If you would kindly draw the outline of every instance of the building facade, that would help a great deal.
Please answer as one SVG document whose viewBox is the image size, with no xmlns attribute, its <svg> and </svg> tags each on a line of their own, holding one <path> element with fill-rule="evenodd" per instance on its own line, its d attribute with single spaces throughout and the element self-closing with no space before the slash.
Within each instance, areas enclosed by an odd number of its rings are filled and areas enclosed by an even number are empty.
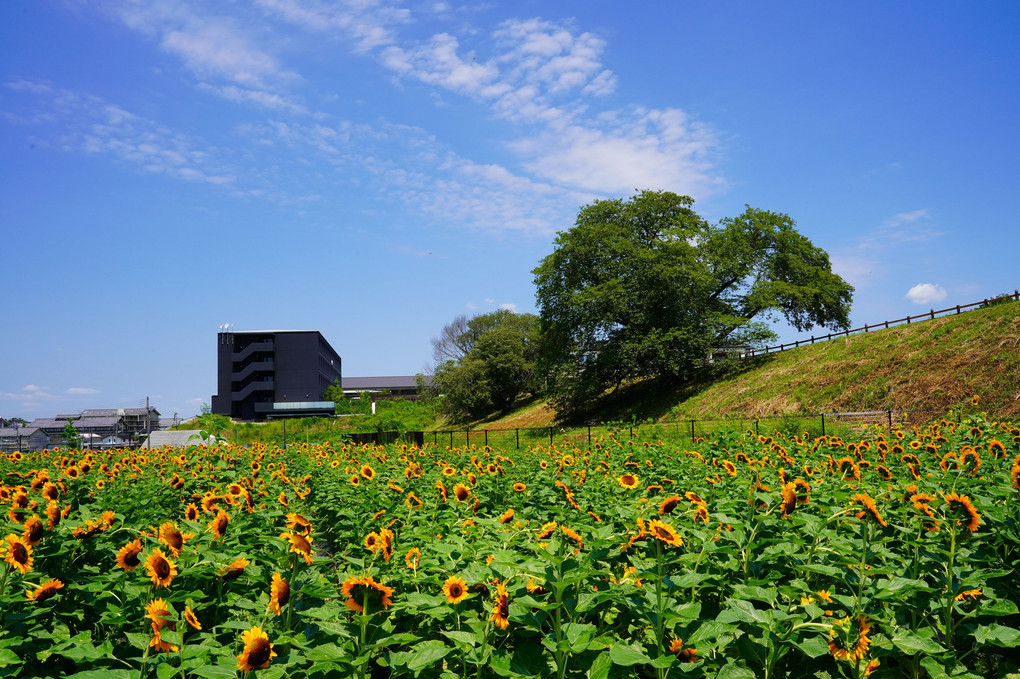
<svg viewBox="0 0 1020 679">
<path fill-rule="evenodd" d="M 312 413 L 323 409 L 321 398 L 326 388 L 341 377 L 341 358 L 318 331 L 271 331 L 220 332 L 217 336 L 217 394 L 212 396 L 211 409 L 213 413 L 241 420 L 258 421 L 276 417 Z"/>
</svg>

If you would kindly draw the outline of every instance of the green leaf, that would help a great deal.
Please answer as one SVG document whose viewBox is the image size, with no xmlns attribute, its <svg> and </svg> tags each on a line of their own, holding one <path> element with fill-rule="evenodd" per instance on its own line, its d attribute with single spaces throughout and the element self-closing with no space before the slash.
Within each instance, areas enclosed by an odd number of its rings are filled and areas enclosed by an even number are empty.
<svg viewBox="0 0 1020 679">
<path fill-rule="evenodd" d="M 8 667 L 14 665 L 18 665 L 22 663 L 21 658 L 13 651 L 9 649 L 0 649 L 0 668 Z"/>
<path fill-rule="evenodd" d="M 613 662 L 608 653 L 602 653 L 597 656 L 587 674 L 587 679 L 607 679 L 609 672 L 613 665 Z"/>
<path fill-rule="evenodd" d="M 120 669 L 103 669 L 101 670 L 91 670 L 80 672 L 68 676 L 64 679 L 132 679 L 137 676 L 137 672 L 132 672 L 128 670 Z"/>
<path fill-rule="evenodd" d="M 764 611 L 756 609 L 751 602 L 741 599 L 729 599 L 727 602 L 727 609 L 723 610 L 717 617 L 716 620 L 722 623 L 737 622 L 744 622 L 759 625 L 765 625 L 771 617 L 771 611 Z"/>
<path fill-rule="evenodd" d="M 814 636 L 794 643 L 796 646 L 809 657 L 814 658 L 822 656 L 829 652 L 828 644 L 822 637 Z"/>
<path fill-rule="evenodd" d="M 587 649 L 596 629 L 594 625 L 577 623 L 572 622 L 563 626 L 563 631 L 569 644 L 569 650 L 574 653 L 580 653 Z"/>
<path fill-rule="evenodd" d="M 1020 610 L 1012 600 L 1006 599 L 997 599 L 979 607 L 977 614 L 983 616 L 1005 616 L 1017 614 Z"/>
<path fill-rule="evenodd" d="M 770 604 L 774 604 L 778 595 L 777 588 L 764 588 L 756 586 L 742 585 L 735 585 L 733 588 L 733 595 L 740 599 L 747 599 L 765 602 Z"/>
<path fill-rule="evenodd" d="M 476 646 L 478 642 L 475 634 L 465 631 L 442 631 L 442 634 L 451 640 L 465 644 L 469 646 Z"/>
<path fill-rule="evenodd" d="M 652 661 L 637 644 L 629 645 L 618 643 L 611 647 L 608 655 L 614 664 L 624 666 L 631 666 L 637 664 L 646 664 Z"/>
<path fill-rule="evenodd" d="M 328 643 L 318 645 L 308 650 L 306 656 L 310 662 L 336 662 L 345 661 L 349 662 L 353 659 L 351 654 L 335 643 Z"/>
<path fill-rule="evenodd" d="M 938 654 L 947 650 L 931 639 L 920 636 L 914 632 L 898 629 L 894 634 L 891 640 L 894 646 L 900 650 L 911 655 L 919 653 L 930 654 Z"/>
<path fill-rule="evenodd" d="M 1008 648 L 1014 648 L 1020 646 L 1020 630 L 992 623 L 992 624 L 979 627 L 974 631 L 973 635 L 979 644 L 988 644 Z"/>
<path fill-rule="evenodd" d="M 755 679 L 756 675 L 749 669 L 734 662 L 731 662 L 721 667 L 715 679 Z"/>
<path fill-rule="evenodd" d="M 408 669 L 416 673 L 429 667 L 443 658 L 455 649 L 444 645 L 438 641 L 426 641 L 412 648 L 413 655 L 408 664 Z"/>
<path fill-rule="evenodd" d="M 237 671 L 235 666 L 215 665 L 207 665 L 190 670 L 191 674 L 210 679 L 236 679 Z"/>
</svg>

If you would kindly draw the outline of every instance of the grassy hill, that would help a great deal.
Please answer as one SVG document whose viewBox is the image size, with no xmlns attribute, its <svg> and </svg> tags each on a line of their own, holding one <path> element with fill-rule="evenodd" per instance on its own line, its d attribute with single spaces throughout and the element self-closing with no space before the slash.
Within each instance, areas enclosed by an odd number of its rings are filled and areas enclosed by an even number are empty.
<svg viewBox="0 0 1020 679">
<path fill-rule="evenodd" d="M 705 367 L 696 383 L 677 390 L 665 387 L 653 380 L 630 385 L 600 400 L 582 419 L 601 421 L 640 419 L 675 420 L 843 411 L 903 409 L 944 410 L 978 395 L 983 409 L 996 417 L 1020 418 L 1020 302 L 1008 302 L 956 315 L 855 335 L 774 354 Z M 506 417 L 484 423 L 488 428 L 542 426 L 555 422 L 555 413 L 543 402 L 532 402 Z"/>
<path fill-rule="evenodd" d="M 650 379 L 626 386 L 600 399 L 570 423 L 562 423 L 546 400 L 530 398 L 507 416 L 468 423 L 451 423 L 443 417 L 437 401 L 379 401 L 376 415 L 367 414 L 368 403 L 350 402 L 362 410 L 340 418 L 259 424 L 231 422 L 220 431 L 243 442 L 282 439 L 284 426 L 288 426 L 291 439 L 329 440 L 353 431 L 509 429 L 569 424 L 658 420 L 705 420 L 807 413 L 886 410 L 918 410 L 945 411 L 978 395 L 982 409 L 994 417 L 1020 420 L 1020 302 L 1008 302 L 960 314 L 837 339 L 779 353 L 705 366 L 693 383 L 678 389 Z M 199 428 L 194 420 L 181 428 Z"/>
</svg>

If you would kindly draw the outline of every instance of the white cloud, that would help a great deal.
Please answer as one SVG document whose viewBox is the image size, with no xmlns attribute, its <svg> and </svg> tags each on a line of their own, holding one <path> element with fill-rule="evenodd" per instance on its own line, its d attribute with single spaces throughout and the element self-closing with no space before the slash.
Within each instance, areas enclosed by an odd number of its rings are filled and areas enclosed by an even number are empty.
<svg viewBox="0 0 1020 679">
<path fill-rule="evenodd" d="M 571 125 L 561 130 L 551 130 L 537 137 L 519 141 L 513 145 L 523 155 L 532 157 L 526 162 L 529 170 L 555 183 L 581 190 L 603 193 L 631 192 L 635 189 L 667 189 L 683 193 L 703 195 L 720 189 L 725 183 L 714 171 L 710 157 L 716 143 L 716 135 L 705 125 L 690 121 L 684 112 L 677 109 L 657 110 L 636 109 L 627 119 L 605 119 L 613 124 L 602 127 L 590 125 Z"/>
<path fill-rule="evenodd" d="M 925 305 L 944 300 L 947 295 L 947 291 L 937 284 L 924 283 L 913 286 L 905 296 L 908 300 L 917 304 Z"/>
<path fill-rule="evenodd" d="M 514 303 L 502 303 L 499 305 L 499 309 L 506 310 L 516 313 L 518 308 L 518 304 Z"/>
<path fill-rule="evenodd" d="M 98 394 L 101 392 L 98 390 L 93 388 L 83 387 L 71 387 L 64 392 L 69 395 L 91 395 Z"/>
</svg>

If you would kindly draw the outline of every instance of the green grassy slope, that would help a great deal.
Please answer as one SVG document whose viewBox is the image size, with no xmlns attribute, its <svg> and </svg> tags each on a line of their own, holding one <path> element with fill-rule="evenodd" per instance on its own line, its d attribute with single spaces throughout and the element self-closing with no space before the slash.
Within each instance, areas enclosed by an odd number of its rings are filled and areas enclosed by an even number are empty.
<svg viewBox="0 0 1020 679">
<path fill-rule="evenodd" d="M 654 418 L 659 420 L 710 419 L 731 416 L 763 416 L 792 413 L 902 409 L 943 410 L 979 395 L 983 409 L 998 417 L 1020 417 L 1020 303 L 1014 301 L 960 314 L 851 336 L 770 355 L 705 368 L 696 383 L 676 390 L 650 380 L 629 386 L 603 399 L 579 419 L 591 421 L 604 421 Z M 522 412 L 486 423 L 485 427 L 543 426 L 555 420 L 555 413 L 537 402 L 528 406 L 527 424 L 520 423 Z"/>
</svg>

